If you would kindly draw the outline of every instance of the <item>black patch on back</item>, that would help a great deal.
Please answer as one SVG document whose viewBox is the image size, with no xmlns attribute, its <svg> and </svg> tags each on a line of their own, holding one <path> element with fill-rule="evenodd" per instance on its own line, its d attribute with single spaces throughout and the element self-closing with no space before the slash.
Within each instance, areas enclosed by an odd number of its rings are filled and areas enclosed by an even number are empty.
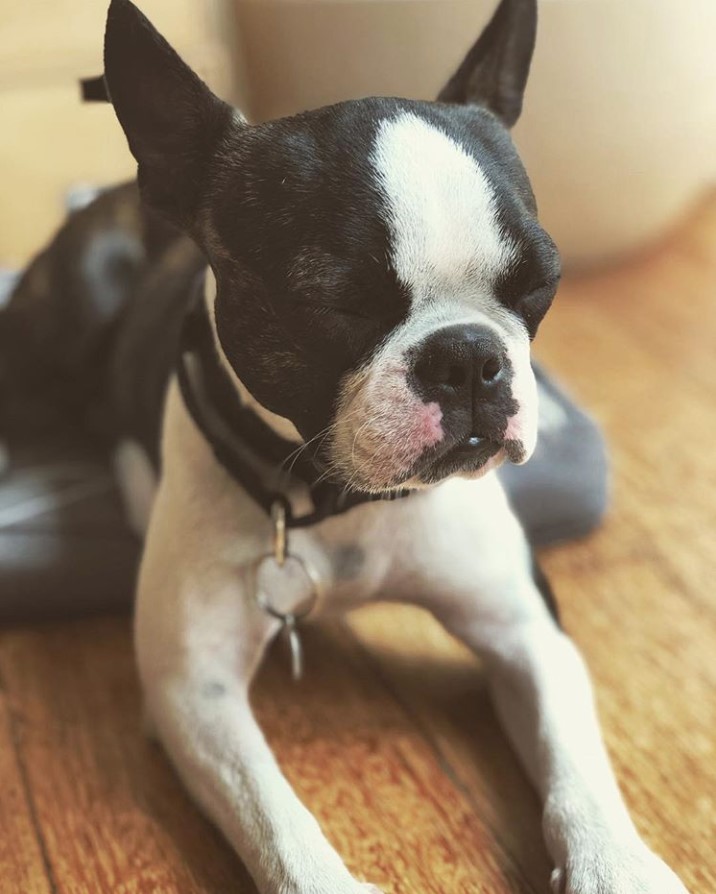
<svg viewBox="0 0 716 894">
<path fill-rule="evenodd" d="M 127 184 L 106 192 L 85 208 L 71 215 L 49 245 L 34 259 L 18 283 L 7 307 L 0 315 L 0 390 L 2 394 L 1 425 L 18 437 L 39 436 L 63 420 L 82 427 L 109 445 L 123 438 L 138 440 L 157 464 L 162 412 L 166 388 L 175 360 L 180 328 L 198 272 L 206 267 L 205 258 L 191 240 L 141 204 L 136 184 Z"/>
</svg>

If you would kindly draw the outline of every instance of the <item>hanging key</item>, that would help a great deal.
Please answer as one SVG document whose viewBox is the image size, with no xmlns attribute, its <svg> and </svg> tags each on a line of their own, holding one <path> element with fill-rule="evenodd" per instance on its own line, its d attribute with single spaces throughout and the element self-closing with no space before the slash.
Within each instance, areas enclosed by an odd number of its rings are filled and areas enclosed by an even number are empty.
<svg viewBox="0 0 716 894">
<path fill-rule="evenodd" d="M 303 675 L 303 651 L 300 636 L 297 625 L 297 620 L 294 615 L 289 614 L 284 617 L 283 624 L 283 628 L 289 647 L 292 677 L 295 682 L 299 681 Z"/>
</svg>

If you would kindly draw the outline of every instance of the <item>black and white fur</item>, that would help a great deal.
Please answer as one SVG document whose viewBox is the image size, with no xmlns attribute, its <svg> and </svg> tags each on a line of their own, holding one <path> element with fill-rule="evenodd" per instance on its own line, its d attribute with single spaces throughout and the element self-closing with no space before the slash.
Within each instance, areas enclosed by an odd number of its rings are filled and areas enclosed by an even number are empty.
<svg viewBox="0 0 716 894">
<path fill-rule="evenodd" d="M 157 477 L 157 408 L 170 372 L 156 373 L 156 356 L 175 344 L 189 285 L 206 261 L 180 231 L 191 236 L 209 263 L 205 296 L 217 349 L 239 397 L 283 437 L 311 452 L 328 477 L 346 487 L 380 494 L 407 487 L 416 492 L 403 500 L 371 502 L 292 534 L 292 549 L 318 569 L 323 594 L 316 614 L 343 611 L 377 598 L 421 604 L 482 657 L 497 710 L 544 803 L 544 836 L 554 864 L 553 889 L 560 894 L 685 894 L 683 884 L 641 841 L 626 810 L 600 737 L 588 676 L 574 644 L 559 628 L 534 579 L 531 552 L 493 471 L 503 460 L 526 461 L 536 444 L 536 392 L 529 361 L 530 343 L 556 289 L 560 269 L 554 246 L 537 222 L 534 197 L 507 131 L 519 114 L 535 36 L 535 0 L 503 0 L 489 26 L 435 104 L 380 97 L 351 102 L 256 126 L 212 95 L 128 0 L 112 0 L 107 27 L 104 77 L 136 160 L 144 211 L 130 185 L 120 193 L 135 214 L 131 228 L 112 215 L 105 232 L 135 235 L 139 253 L 119 252 L 125 307 L 107 323 L 100 313 L 67 334 L 72 345 L 81 332 L 100 332 L 105 402 L 118 409 L 110 423 L 116 466 L 136 527 L 147 535 L 137 595 L 136 648 L 149 721 L 191 793 L 240 854 L 263 894 L 352 894 L 376 888 L 353 878 L 279 770 L 251 711 L 248 686 L 279 623 L 255 603 L 246 568 L 266 550 L 271 528 L 265 514 L 225 472 L 188 413 L 173 377 L 167 383 Z M 45 255 L 18 290 L 44 296 L 52 284 Z M 341 573 L 340 558 L 348 547 L 364 559 L 349 579 Z M 65 300 L 92 304 L 89 278 Z M 88 234 L 73 256 L 85 263 L 93 241 Z M 52 348 L 38 349 L 34 362 L 52 366 Z M 24 318 L 16 295 L 15 317 Z"/>
</svg>

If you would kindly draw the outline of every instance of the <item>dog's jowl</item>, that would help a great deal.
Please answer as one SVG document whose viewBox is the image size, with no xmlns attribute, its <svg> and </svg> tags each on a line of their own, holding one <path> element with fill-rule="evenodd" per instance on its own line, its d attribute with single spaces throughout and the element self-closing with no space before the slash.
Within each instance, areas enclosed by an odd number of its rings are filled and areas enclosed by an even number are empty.
<svg viewBox="0 0 716 894">
<path fill-rule="evenodd" d="M 244 859 L 262 894 L 354 894 L 375 888 L 353 877 L 280 771 L 251 712 L 249 685 L 268 643 L 285 627 L 299 673 L 302 620 L 382 597 L 421 604 L 481 656 L 499 716 L 543 801 L 545 840 L 554 865 L 552 888 L 561 894 L 685 894 L 683 884 L 641 841 L 627 813 L 601 740 L 585 665 L 540 592 L 549 592 L 493 471 L 503 462 L 526 462 L 536 445 L 538 411 L 529 348 L 560 280 L 557 249 L 539 224 L 530 184 L 508 133 L 520 114 L 536 31 L 536 0 L 502 0 L 489 25 L 434 103 L 380 97 L 353 101 L 254 126 L 210 92 L 129 0 L 111 0 L 105 43 L 105 87 L 138 165 L 138 183 L 110 192 L 76 217 L 27 271 L 10 308 L 10 318 L 47 312 L 46 327 L 72 322 L 65 339 L 36 339 L 37 369 L 68 369 L 60 399 L 102 424 L 135 526 L 146 538 L 137 596 L 136 647 L 148 718 L 188 789 Z M 99 271 L 88 262 L 101 242 L 106 262 Z M 93 368 L 92 393 L 72 391 Z"/>
</svg>

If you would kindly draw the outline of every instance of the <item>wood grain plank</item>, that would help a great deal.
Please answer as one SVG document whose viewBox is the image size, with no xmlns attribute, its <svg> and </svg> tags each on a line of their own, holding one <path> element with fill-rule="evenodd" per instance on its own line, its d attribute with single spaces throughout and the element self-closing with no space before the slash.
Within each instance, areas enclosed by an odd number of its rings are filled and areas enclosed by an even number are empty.
<svg viewBox="0 0 716 894">
<path fill-rule="evenodd" d="M 7 695 L 4 682 L 0 676 L 0 878 L 4 890 L 22 892 L 26 894 L 51 894 L 53 887 L 35 814 L 32 793 L 29 789 L 24 761 L 22 728 L 24 723 L 21 704 L 12 705 Z"/>
<path fill-rule="evenodd" d="M 504 851 L 522 870 L 531 890 L 547 894 L 551 867 L 542 841 L 540 808 L 538 801 L 493 713 L 478 660 L 468 650 L 446 633 L 430 615 L 413 607 L 390 605 L 377 605 L 355 612 L 349 619 L 350 628 L 375 663 L 389 688 L 415 720 L 457 783 L 467 794 L 476 813 L 481 816 Z"/>
<path fill-rule="evenodd" d="M 254 890 L 242 866 L 189 801 L 159 749 L 145 739 L 141 727 L 141 711 L 132 658 L 129 624 L 126 620 L 106 620 L 43 627 L 6 633 L 0 652 L 0 669 L 12 698 L 22 706 L 24 719 L 23 752 L 37 816 L 58 894 L 149 894 L 177 892 L 184 894 L 250 892 Z"/>
</svg>

